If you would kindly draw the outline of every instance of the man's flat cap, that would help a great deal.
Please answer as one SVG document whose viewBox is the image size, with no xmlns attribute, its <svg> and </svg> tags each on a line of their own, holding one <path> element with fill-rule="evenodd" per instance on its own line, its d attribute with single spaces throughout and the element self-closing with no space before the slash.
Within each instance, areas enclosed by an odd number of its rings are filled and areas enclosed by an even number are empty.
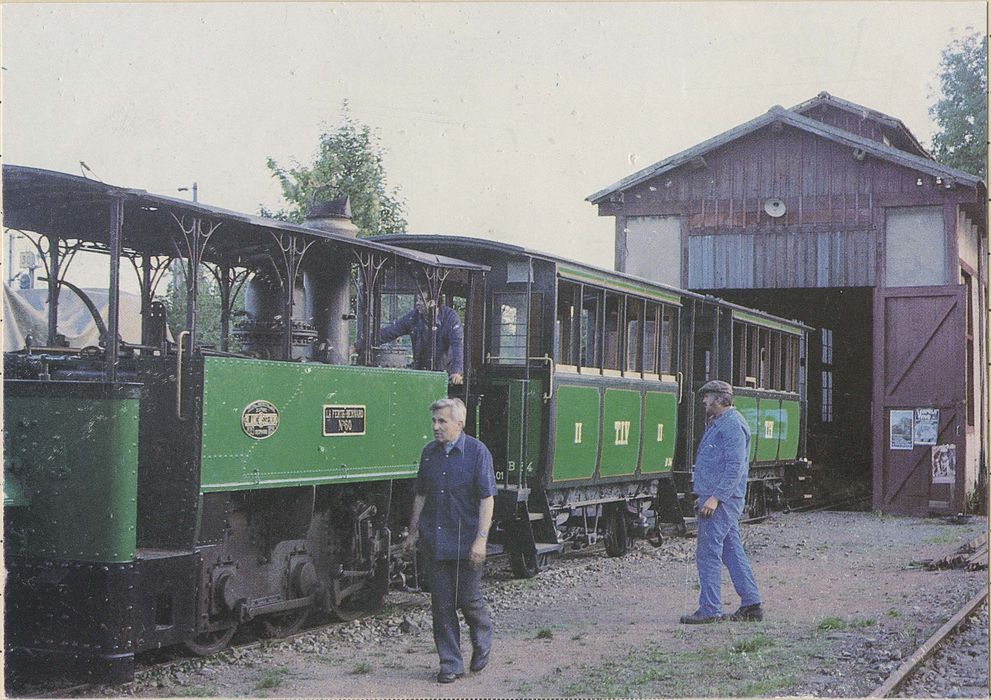
<svg viewBox="0 0 991 700">
<path fill-rule="evenodd" d="M 711 380 L 703 385 L 698 392 L 700 396 L 706 393 L 724 393 L 733 396 L 733 387 L 728 383 L 721 380 Z"/>
</svg>

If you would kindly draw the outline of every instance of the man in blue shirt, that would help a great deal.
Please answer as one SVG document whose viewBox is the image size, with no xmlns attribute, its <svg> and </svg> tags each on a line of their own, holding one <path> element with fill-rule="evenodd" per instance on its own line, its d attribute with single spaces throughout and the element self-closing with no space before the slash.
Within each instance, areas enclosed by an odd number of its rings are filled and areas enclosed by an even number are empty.
<svg viewBox="0 0 991 700">
<path fill-rule="evenodd" d="M 464 675 L 465 670 L 460 645 L 460 627 L 456 610 L 460 608 L 469 627 L 473 651 L 469 669 L 477 673 L 487 665 L 492 643 L 492 623 L 480 587 L 481 571 L 486 555 L 486 545 L 493 512 L 496 488 L 491 454 L 482 442 L 463 433 L 467 409 L 460 399 L 444 398 L 431 404 L 434 441 L 425 446 L 421 455 L 409 532 L 404 547 L 411 552 L 419 539 L 430 586 L 434 639 L 440 659 L 439 683 L 449 683 Z"/>
<path fill-rule="evenodd" d="M 748 559 L 741 542 L 738 521 L 743 510 L 747 485 L 751 434 L 747 422 L 732 405 L 733 389 L 726 381 L 714 380 L 703 385 L 699 392 L 706 414 L 707 424 L 700 442 L 693 471 L 693 492 L 696 497 L 697 525 L 696 561 L 700 582 L 699 607 L 693 614 L 681 616 L 680 622 L 684 624 L 698 624 L 715 622 L 723 620 L 721 602 L 721 576 L 723 563 L 727 567 L 734 587 L 741 599 L 741 606 L 729 619 L 737 621 L 758 621 L 763 619 L 760 595 Z"/>
<path fill-rule="evenodd" d="M 388 343 L 404 335 L 410 335 L 414 358 L 414 366 L 418 369 L 447 370 L 451 384 L 458 385 L 463 384 L 463 331 L 460 318 L 454 310 L 443 304 L 436 306 L 434 301 L 421 294 L 417 294 L 415 301 L 415 308 L 383 328 L 379 332 L 379 342 Z M 431 363 L 432 335 L 436 329 L 436 345 L 434 349 L 433 361 Z"/>
</svg>

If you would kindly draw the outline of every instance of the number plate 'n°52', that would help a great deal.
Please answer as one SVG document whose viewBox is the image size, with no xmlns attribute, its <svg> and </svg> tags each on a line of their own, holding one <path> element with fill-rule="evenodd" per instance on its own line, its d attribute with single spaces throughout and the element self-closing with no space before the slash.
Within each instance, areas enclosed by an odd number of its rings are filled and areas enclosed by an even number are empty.
<svg viewBox="0 0 991 700">
<path fill-rule="evenodd" d="M 364 435 L 366 430 L 366 405 L 323 405 L 323 436 Z"/>
</svg>

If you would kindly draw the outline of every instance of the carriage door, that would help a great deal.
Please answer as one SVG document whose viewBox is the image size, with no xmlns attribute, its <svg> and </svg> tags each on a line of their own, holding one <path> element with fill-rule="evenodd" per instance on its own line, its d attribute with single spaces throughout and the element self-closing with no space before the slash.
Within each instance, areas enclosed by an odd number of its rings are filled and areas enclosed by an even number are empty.
<svg viewBox="0 0 991 700">
<path fill-rule="evenodd" d="M 879 288 L 875 290 L 874 307 L 875 327 L 873 407 L 874 441 L 873 478 L 873 506 L 875 510 L 925 517 L 929 512 L 956 512 L 963 503 L 966 422 L 965 323 L 966 302 L 962 285 L 942 286 Z M 938 475 L 934 467 L 934 451 L 938 459 L 946 451 L 955 451 L 956 467 Z"/>
</svg>

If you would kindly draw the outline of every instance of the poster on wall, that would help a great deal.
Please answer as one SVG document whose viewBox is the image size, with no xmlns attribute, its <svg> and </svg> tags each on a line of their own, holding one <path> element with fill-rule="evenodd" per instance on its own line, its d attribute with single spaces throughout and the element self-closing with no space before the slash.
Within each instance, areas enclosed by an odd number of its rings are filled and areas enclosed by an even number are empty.
<svg viewBox="0 0 991 700">
<path fill-rule="evenodd" d="M 913 440 L 915 445 L 936 445 L 939 421 L 939 408 L 916 408 L 914 416 L 914 438 Z"/>
<path fill-rule="evenodd" d="M 890 430 L 889 445 L 891 450 L 909 450 L 913 449 L 913 410 L 892 410 L 890 413 Z"/>
<path fill-rule="evenodd" d="M 955 484 L 955 464 L 956 460 L 955 449 L 956 446 L 952 444 L 946 444 L 942 445 L 937 445 L 932 448 L 932 484 Z"/>
</svg>

